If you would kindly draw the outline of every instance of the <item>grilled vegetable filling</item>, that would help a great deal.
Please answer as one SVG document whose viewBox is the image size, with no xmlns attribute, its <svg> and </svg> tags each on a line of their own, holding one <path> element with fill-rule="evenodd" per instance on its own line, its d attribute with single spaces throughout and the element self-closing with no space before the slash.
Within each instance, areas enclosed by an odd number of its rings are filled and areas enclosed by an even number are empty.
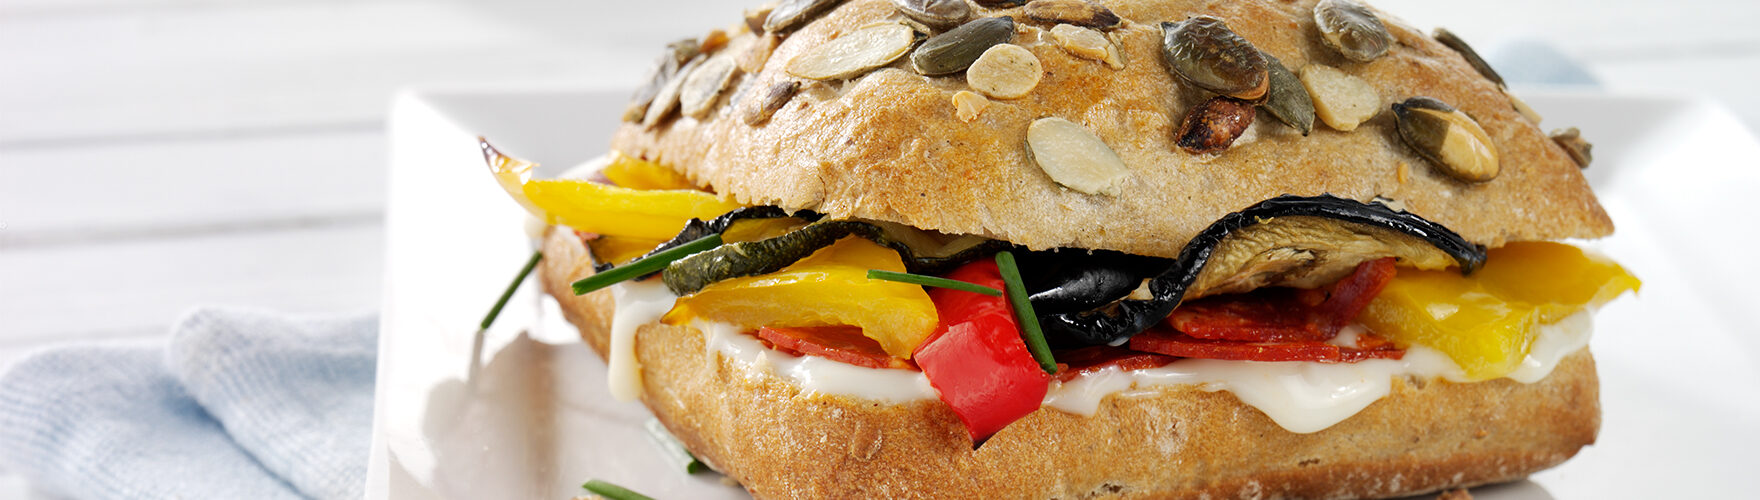
<svg viewBox="0 0 1760 500">
<path fill-rule="evenodd" d="M 530 164 L 500 155 L 484 143 L 485 155 L 502 186 L 535 215 L 581 232 L 601 273 L 576 290 L 594 290 L 615 279 L 660 278 L 678 298 L 663 320 L 676 325 L 699 319 L 735 325 L 777 350 L 879 369 L 920 369 L 967 427 L 975 444 L 1038 407 L 1048 383 L 1108 367 L 1150 369 L 1185 358 L 1336 363 L 1401 358 L 1412 345 L 1435 349 L 1452 358 L 1469 380 L 1507 376 L 1523 362 L 1539 328 L 1638 288 L 1639 281 L 1617 264 L 1564 243 L 1519 242 L 1488 251 L 1440 225 L 1384 205 L 1328 196 L 1281 196 L 1223 217 L 1192 239 L 1174 259 L 1075 249 L 1030 251 L 999 240 L 937 233 L 888 222 L 826 218 L 813 212 L 733 205 L 635 158 L 618 157 L 617 186 L 586 181 L 527 180 Z"/>
</svg>

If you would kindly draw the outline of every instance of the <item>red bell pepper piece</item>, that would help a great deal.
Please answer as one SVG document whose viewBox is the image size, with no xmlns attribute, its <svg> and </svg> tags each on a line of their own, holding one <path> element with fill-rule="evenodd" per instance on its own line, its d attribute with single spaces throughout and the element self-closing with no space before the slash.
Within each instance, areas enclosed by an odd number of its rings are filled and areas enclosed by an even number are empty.
<svg viewBox="0 0 1760 500">
<path fill-rule="evenodd" d="M 942 324 L 913 354 L 913 358 L 946 403 L 965 425 L 975 446 L 1006 426 L 1038 409 L 1047 391 L 1050 377 L 1038 364 L 1027 349 L 1008 301 L 1004 298 L 956 290 L 936 288 L 929 291 Z M 1005 286 L 994 260 L 980 259 L 956 269 L 945 277 L 1000 289 Z"/>
</svg>

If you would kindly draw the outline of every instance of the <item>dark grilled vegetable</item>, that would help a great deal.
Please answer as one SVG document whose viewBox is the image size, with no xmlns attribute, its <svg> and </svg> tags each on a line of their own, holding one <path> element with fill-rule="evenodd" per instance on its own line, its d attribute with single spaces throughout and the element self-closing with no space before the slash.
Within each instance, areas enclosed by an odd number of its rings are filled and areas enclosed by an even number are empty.
<svg viewBox="0 0 1760 500">
<path fill-rule="evenodd" d="M 1096 308 L 1124 298 L 1141 285 L 1143 280 L 1156 276 L 1173 263 L 1171 259 L 1154 258 L 1102 250 L 1092 251 L 1069 249 L 1060 249 L 1052 251 L 1026 253 L 1021 256 L 1023 270 L 1029 274 L 1024 277 L 1034 308 L 1042 314 L 1070 312 Z"/>
<path fill-rule="evenodd" d="M 800 218 L 810 222 L 818 220 L 821 216 L 811 211 L 802 211 L 791 214 L 778 207 L 770 206 L 755 206 L 739 208 L 708 221 L 693 219 L 672 239 L 663 243 L 641 257 L 647 257 L 697 240 L 709 235 L 722 233 L 735 221 L 749 219 L 766 219 L 788 217 Z M 596 272 L 605 272 L 614 266 L 609 262 L 597 262 L 594 267 Z"/>
<path fill-rule="evenodd" d="M 939 275 L 959 264 L 1006 247 L 1004 242 L 974 237 L 961 237 L 943 242 L 922 231 L 896 224 L 848 220 L 819 222 L 780 236 L 758 241 L 728 244 L 675 262 L 666 269 L 663 278 L 669 289 L 680 296 L 695 293 L 710 284 L 727 279 L 764 274 L 777 271 L 846 236 L 862 237 L 898 251 L 904 259 L 908 271 L 915 274 Z"/>
<path fill-rule="evenodd" d="M 1144 300 L 1125 299 L 1082 311 L 1043 315 L 1040 321 L 1046 332 L 1092 344 L 1115 342 L 1133 336 L 1165 318 L 1185 297 L 1189 287 L 1198 280 L 1217 249 L 1233 233 L 1277 218 L 1288 217 L 1317 217 L 1401 234 L 1423 240 L 1454 259 L 1464 274 L 1473 272 L 1485 261 L 1485 247 L 1468 242 L 1447 228 L 1412 214 L 1393 210 L 1380 203 L 1366 204 L 1329 195 L 1310 197 L 1285 195 L 1262 202 L 1241 211 L 1224 216 L 1188 242 L 1172 265 L 1148 282 L 1151 298 Z"/>
</svg>

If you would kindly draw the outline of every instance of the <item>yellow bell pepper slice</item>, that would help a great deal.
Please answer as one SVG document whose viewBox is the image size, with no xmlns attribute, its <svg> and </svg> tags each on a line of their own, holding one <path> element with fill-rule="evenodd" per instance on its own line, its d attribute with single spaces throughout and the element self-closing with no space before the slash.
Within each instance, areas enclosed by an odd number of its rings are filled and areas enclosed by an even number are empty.
<svg viewBox="0 0 1760 500">
<path fill-rule="evenodd" d="M 674 190 L 641 190 L 571 179 L 531 180 L 531 172 L 538 164 L 502 154 L 485 140 L 478 138 L 489 168 L 502 188 L 531 213 L 549 224 L 563 224 L 582 231 L 605 235 L 664 240 L 674 237 L 691 218 L 710 219 L 742 206 L 701 191 L 684 189 Z"/>
<path fill-rule="evenodd" d="M 1642 282 L 1621 266 L 1606 257 L 1566 244 L 1543 242 L 1515 242 L 1490 252 L 1487 265 L 1475 274 L 1492 293 L 1510 300 L 1534 304 L 1541 309 L 1540 323 L 1547 324 L 1557 322 L 1586 306 L 1597 307 L 1628 291 L 1637 291 Z"/>
<path fill-rule="evenodd" d="M 1546 242 L 1518 242 L 1489 252 L 1485 266 L 1471 276 L 1462 276 L 1456 271 L 1428 271 L 1403 269 L 1357 318 L 1376 333 L 1403 345 L 1421 345 L 1440 350 L 1451 357 L 1473 381 L 1502 377 L 1517 368 L 1528 353 L 1540 325 L 1553 323 L 1587 307 L 1597 307 L 1628 291 L 1636 291 L 1641 282 L 1617 264 L 1569 245 Z"/>
<path fill-rule="evenodd" d="M 765 326 L 798 327 L 849 325 L 860 327 L 864 335 L 877 341 L 887 353 L 906 360 L 939 324 L 934 304 L 921 286 L 911 284 L 867 279 L 867 270 L 874 269 L 904 272 L 903 259 L 894 250 L 857 237 L 847 237 L 775 273 L 727 280 L 709 285 L 695 294 L 680 298 L 663 319 L 670 324 L 679 324 L 698 318 L 733 324 L 747 330 Z"/>
<path fill-rule="evenodd" d="M 611 162 L 602 169 L 603 174 L 618 186 L 641 190 L 696 190 L 699 188 L 682 174 L 656 163 L 644 160 L 617 152 L 611 152 Z"/>
<path fill-rule="evenodd" d="M 634 260 L 653 250 L 665 241 L 662 240 L 620 236 L 601 236 L 586 243 L 597 262 L 620 265 Z"/>
<path fill-rule="evenodd" d="M 687 190 L 643 191 L 578 180 L 552 179 L 528 181 L 523 185 L 523 193 L 541 212 L 547 223 L 566 225 L 582 231 L 608 235 L 625 236 L 664 240 L 674 237 L 691 218 L 708 220 L 735 209 L 742 205 L 722 200 L 709 193 Z"/>
</svg>

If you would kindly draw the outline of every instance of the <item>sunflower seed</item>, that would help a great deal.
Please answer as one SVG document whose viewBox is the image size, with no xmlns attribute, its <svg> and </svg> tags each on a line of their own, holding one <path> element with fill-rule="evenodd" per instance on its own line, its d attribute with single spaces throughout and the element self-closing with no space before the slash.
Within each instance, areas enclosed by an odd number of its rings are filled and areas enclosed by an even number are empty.
<svg viewBox="0 0 1760 500">
<path fill-rule="evenodd" d="M 1256 114 L 1255 108 L 1250 102 L 1218 95 L 1190 110 L 1184 119 L 1177 135 L 1177 146 L 1192 154 L 1218 153 L 1227 149 L 1251 126 Z"/>
<path fill-rule="evenodd" d="M 1393 39 L 1383 23 L 1368 7 L 1353 0 L 1322 0 L 1314 6 L 1314 17 L 1324 42 L 1351 60 L 1362 62 L 1371 61 L 1385 54 L 1392 47 Z"/>
<path fill-rule="evenodd" d="M 1552 131 L 1549 136 L 1554 142 L 1561 146 L 1576 164 L 1581 168 L 1587 168 L 1592 161 L 1592 144 L 1582 138 L 1579 130 L 1575 126 L 1564 129 Z"/>
<path fill-rule="evenodd" d="M 883 23 L 852 31 L 817 47 L 790 60 L 785 68 L 788 73 L 798 77 L 820 80 L 846 79 L 858 76 L 876 68 L 887 65 L 901 57 L 917 42 L 919 35 L 915 30 L 902 24 L 892 23 Z"/>
<path fill-rule="evenodd" d="M 931 76 L 949 74 L 965 70 L 987 50 L 993 46 L 1007 42 L 1014 35 L 1014 21 L 1008 17 L 988 17 L 977 19 L 928 39 L 911 55 L 912 65 L 918 73 Z"/>
<path fill-rule="evenodd" d="M 1019 6 L 1028 2 L 1028 0 L 973 0 L 978 5 L 987 8 L 1010 8 Z"/>
<path fill-rule="evenodd" d="M 1427 97 L 1413 97 L 1392 106 L 1398 121 L 1398 130 L 1404 142 L 1442 172 L 1463 182 L 1476 183 L 1492 180 L 1501 172 L 1498 155 L 1494 145 L 1486 132 L 1469 116 L 1436 99 Z"/>
<path fill-rule="evenodd" d="M 766 18 L 762 27 L 764 32 L 770 33 L 785 34 L 803 24 L 811 18 L 835 6 L 843 0 L 781 0 Z"/>
<path fill-rule="evenodd" d="M 660 89 L 647 109 L 642 121 L 643 125 L 647 127 L 654 127 L 669 116 L 679 106 L 679 96 L 684 83 L 704 58 L 699 55 L 679 69 L 673 77 Z"/>
<path fill-rule="evenodd" d="M 681 110 L 684 115 L 701 119 L 705 116 L 732 79 L 737 70 L 735 62 L 728 54 L 719 54 L 709 58 L 690 74 L 680 88 L 679 97 Z"/>
<path fill-rule="evenodd" d="M 1028 128 L 1027 141 L 1032 158 L 1054 182 L 1074 190 L 1089 194 L 1101 194 L 1116 196 L 1122 191 L 1123 183 L 1128 176 L 1128 170 L 1115 151 L 1096 135 L 1082 126 L 1064 119 L 1052 117 L 1035 120 Z"/>
<path fill-rule="evenodd" d="M 1024 12 L 1028 18 L 1045 23 L 1062 23 L 1103 30 L 1114 28 L 1122 22 L 1121 18 L 1105 7 L 1086 0 L 1034 0 L 1026 4 Z"/>
<path fill-rule="evenodd" d="M 1340 131 L 1350 131 L 1377 115 L 1381 109 L 1379 94 L 1374 88 L 1361 79 L 1331 67 L 1315 63 L 1303 67 L 1300 72 L 1300 79 L 1311 100 L 1318 117 L 1329 126 Z"/>
<path fill-rule="evenodd" d="M 1160 25 L 1164 34 L 1162 55 L 1172 74 L 1202 89 L 1219 94 L 1253 101 L 1263 96 L 1268 88 L 1268 72 L 1265 61 L 1258 50 L 1248 41 L 1231 31 L 1223 20 L 1207 16 L 1197 16 L 1180 23 L 1164 22 Z"/>
<path fill-rule="evenodd" d="M 772 84 L 759 94 L 756 103 L 748 109 L 744 117 L 745 124 L 756 126 L 768 121 L 773 115 L 777 111 L 787 104 L 800 90 L 801 82 L 792 80 Z"/>
<path fill-rule="evenodd" d="M 1009 44 L 999 44 L 988 49 L 969 67 L 966 75 L 968 84 L 975 90 L 989 97 L 1001 99 L 1010 99 L 1022 97 L 1031 92 L 1039 82 L 1043 72 L 1041 64 L 1032 52 L 1020 46 Z"/>
<path fill-rule="evenodd" d="M 1433 36 L 1438 42 L 1460 54 L 1469 64 L 1483 76 L 1500 86 L 1505 86 L 1505 82 L 1499 74 L 1462 39 L 1448 30 L 1440 27 L 1433 30 Z"/>
<path fill-rule="evenodd" d="M 1113 69 L 1122 69 L 1124 65 L 1116 45 L 1099 32 L 1092 29 L 1066 24 L 1060 24 L 1053 27 L 1049 32 L 1053 40 L 1061 47 L 1072 54 L 1084 58 L 1103 62 Z"/>
<path fill-rule="evenodd" d="M 950 29 L 959 26 L 971 16 L 970 6 L 963 0 L 893 0 L 899 13 L 926 26 L 940 30 Z"/>
<path fill-rule="evenodd" d="M 1533 123 L 1538 124 L 1543 120 L 1543 116 L 1533 109 L 1523 100 L 1507 88 L 1503 88 L 1503 92 L 1510 101 L 1513 108 L 1526 119 Z"/>
<path fill-rule="evenodd" d="M 1299 131 L 1305 136 L 1311 132 L 1315 118 L 1315 107 L 1312 99 L 1300 79 L 1276 58 L 1267 53 L 1262 53 L 1267 63 L 1269 78 L 1269 87 L 1266 99 L 1262 105 L 1273 117 Z"/>
<path fill-rule="evenodd" d="M 989 104 L 989 100 L 981 94 L 966 90 L 962 90 L 955 93 L 951 99 L 955 109 L 955 116 L 963 122 L 971 122 L 985 110 Z"/>
</svg>

